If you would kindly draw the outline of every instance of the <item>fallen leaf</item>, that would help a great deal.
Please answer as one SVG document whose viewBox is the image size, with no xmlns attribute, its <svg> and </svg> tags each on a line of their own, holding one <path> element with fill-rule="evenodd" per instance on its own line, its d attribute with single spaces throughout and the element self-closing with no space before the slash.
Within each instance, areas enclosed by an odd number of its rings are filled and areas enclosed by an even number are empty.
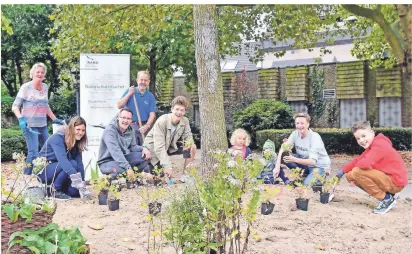
<svg viewBox="0 0 412 254">
<path fill-rule="evenodd" d="M 127 242 L 131 241 L 130 240 L 129 238 L 123 238 L 122 241 Z"/>
<path fill-rule="evenodd" d="M 91 224 L 93 225 L 88 225 L 88 227 L 94 230 L 100 230 L 104 229 L 104 226 L 100 224 L 93 224 L 95 225 Z"/>
<path fill-rule="evenodd" d="M 324 250 L 327 248 L 323 245 L 321 244 L 317 244 L 314 246 L 316 249 Z"/>
</svg>

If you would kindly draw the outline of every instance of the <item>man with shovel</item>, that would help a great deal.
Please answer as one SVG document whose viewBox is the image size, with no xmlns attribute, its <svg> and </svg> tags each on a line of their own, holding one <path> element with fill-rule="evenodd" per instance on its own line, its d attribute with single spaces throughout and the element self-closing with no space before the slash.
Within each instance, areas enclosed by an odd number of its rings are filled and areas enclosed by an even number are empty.
<svg viewBox="0 0 412 254">
<path fill-rule="evenodd" d="M 144 138 L 150 130 L 155 120 L 156 106 L 156 102 L 155 98 L 151 92 L 147 90 L 147 88 L 150 82 L 150 76 L 148 72 L 144 71 L 139 71 L 137 74 L 136 84 L 125 91 L 121 99 L 116 103 L 119 109 L 126 107 L 132 110 L 133 116 L 131 127 L 135 130 L 136 138 L 136 142 L 140 147 L 143 143 Z"/>
</svg>

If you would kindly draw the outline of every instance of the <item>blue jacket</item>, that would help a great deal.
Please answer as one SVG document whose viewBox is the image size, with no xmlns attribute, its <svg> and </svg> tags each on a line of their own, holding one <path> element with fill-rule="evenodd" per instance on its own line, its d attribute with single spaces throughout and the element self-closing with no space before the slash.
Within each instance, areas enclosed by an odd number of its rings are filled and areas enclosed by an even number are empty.
<svg viewBox="0 0 412 254">
<path fill-rule="evenodd" d="M 39 153 L 39 157 L 46 157 L 47 161 L 54 162 L 58 162 L 63 171 L 69 175 L 77 173 L 79 170 L 76 170 L 70 162 L 70 160 L 75 160 L 80 170 L 84 171 L 84 166 L 82 160 L 82 154 L 76 145 L 68 152 L 65 142 L 65 137 L 64 133 L 59 131 L 48 138 L 44 145 Z"/>
</svg>

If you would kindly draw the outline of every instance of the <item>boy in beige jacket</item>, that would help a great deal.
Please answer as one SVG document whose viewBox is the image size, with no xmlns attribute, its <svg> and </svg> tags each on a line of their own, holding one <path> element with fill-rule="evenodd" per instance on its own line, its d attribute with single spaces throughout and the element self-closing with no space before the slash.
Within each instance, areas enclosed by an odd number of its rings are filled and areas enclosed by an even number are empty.
<svg viewBox="0 0 412 254">
<path fill-rule="evenodd" d="M 179 146 L 180 140 L 184 142 L 188 140 L 193 139 L 188 118 L 184 117 L 188 103 L 187 99 L 183 96 L 178 96 L 172 100 L 171 113 L 160 116 L 157 120 L 145 139 L 144 146 L 150 150 L 151 154 L 151 159 L 149 165 L 151 169 L 151 174 L 153 174 L 153 168 L 156 166 L 163 169 L 163 172 L 168 178 L 172 178 L 173 170 L 170 155 L 182 154 L 183 150 L 187 150 L 190 149 L 191 158 L 185 159 L 184 167 L 184 171 L 188 163 L 194 160 L 196 151 L 196 144 L 187 147 Z"/>
</svg>

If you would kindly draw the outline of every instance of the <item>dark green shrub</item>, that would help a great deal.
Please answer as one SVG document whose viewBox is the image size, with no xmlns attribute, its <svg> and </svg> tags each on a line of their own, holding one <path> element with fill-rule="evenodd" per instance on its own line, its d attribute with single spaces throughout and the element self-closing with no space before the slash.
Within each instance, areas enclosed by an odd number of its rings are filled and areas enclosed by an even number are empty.
<svg viewBox="0 0 412 254">
<path fill-rule="evenodd" d="M 6 129 L 2 129 L 1 132 L 1 161 L 7 161 L 12 160 L 12 154 L 15 152 L 19 153 L 22 152 L 26 154 L 26 143 L 25 139 L 21 130 Z"/>
<path fill-rule="evenodd" d="M 234 118 L 233 116 L 234 129 L 239 128 L 243 128 L 251 135 L 252 143 L 251 147 L 256 147 L 256 132 L 260 130 L 271 129 L 281 129 L 292 128 L 294 125 L 293 112 L 291 109 L 290 105 L 287 104 L 280 101 L 266 100 L 256 100 L 243 110 L 239 112 L 235 113 Z"/>
<path fill-rule="evenodd" d="M 12 111 L 12 105 L 15 99 L 9 96 L 1 96 L 1 114 L 4 116 L 10 117 L 14 117 L 14 113 Z"/>
<path fill-rule="evenodd" d="M 344 153 L 351 154 L 360 154 L 365 150 L 358 145 L 350 129 L 320 128 L 312 129 L 320 134 L 325 145 L 328 154 Z M 396 150 L 412 150 L 412 128 L 374 128 L 376 135 L 381 133 L 391 139 L 393 146 Z M 292 133 L 293 129 L 276 130 L 263 130 L 257 132 L 257 145 L 261 148 L 267 139 L 271 139 L 275 144 L 277 149 L 280 148 L 283 138 L 288 138 L 291 133 Z"/>
<path fill-rule="evenodd" d="M 67 119 L 71 117 L 76 115 L 76 100 L 75 91 L 71 91 L 65 90 L 58 94 L 53 94 L 49 100 L 49 103 L 50 107 L 57 118 L 63 119 Z"/>
</svg>

